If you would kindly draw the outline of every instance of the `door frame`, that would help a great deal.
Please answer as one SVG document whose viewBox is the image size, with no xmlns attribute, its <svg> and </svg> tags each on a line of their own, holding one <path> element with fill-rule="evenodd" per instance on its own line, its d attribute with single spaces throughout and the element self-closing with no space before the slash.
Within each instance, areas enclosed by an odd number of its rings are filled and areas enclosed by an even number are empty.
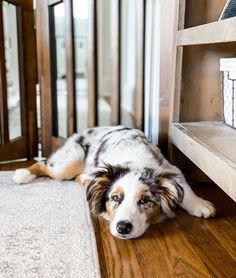
<svg viewBox="0 0 236 278">
<path fill-rule="evenodd" d="M 37 0 L 36 18 L 37 40 L 37 46 L 38 66 L 41 101 L 41 131 L 42 153 L 43 156 L 47 157 L 54 151 L 64 143 L 63 139 L 55 136 L 53 131 L 55 130 L 53 123 L 53 107 L 55 107 L 55 93 L 53 89 L 53 65 L 52 41 L 50 41 L 51 34 L 50 17 L 50 8 L 54 5 L 64 2 L 65 6 L 66 22 L 65 21 L 66 35 L 66 50 L 67 90 L 68 94 L 67 105 L 67 136 L 70 136 L 76 132 L 76 116 L 75 75 L 74 38 L 73 15 L 73 0 Z M 97 58 L 96 25 L 96 0 L 89 0 L 89 13 L 90 19 L 89 23 L 88 46 L 89 48 L 87 60 L 88 74 L 88 78 L 91 82 L 88 82 L 88 99 L 91 104 L 88 113 L 88 126 L 92 126 L 96 125 L 96 121 L 97 107 L 96 103 L 97 91 L 97 81 L 96 77 L 97 67 Z"/>
<path fill-rule="evenodd" d="M 67 108 L 67 137 L 76 132 L 76 111 L 75 74 L 74 60 L 73 15 L 73 0 L 37 0 L 36 17 L 38 66 L 41 101 L 41 132 L 42 152 L 43 156 L 48 156 L 60 146 L 63 144 L 64 140 L 56 136 L 54 120 L 56 119 L 54 110 L 55 104 L 55 90 L 53 90 L 53 68 L 56 64 L 53 62 L 52 43 L 50 37 L 52 30 L 50 26 L 50 6 L 64 2 L 65 6 L 66 20 L 65 24 L 66 32 L 66 45 L 67 91 L 68 95 Z M 97 0 L 88 0 L 88 50 L 87 59 L 88 101 L 89 105 L 88 114 L 88 127 L 95 127 L 98 123 L 98 100 L 99 96 L 98 91 L 98 23 L 98 14 Z M 112 42 L 110 50 L 112 54 L 110 59 L 112 76 L 111 123 L 113 125 L 120 124 L 120 102 L 121 90 L 120 86 L 121 72 L 121 22 L 122 18 L 121 11 L 121 1 L 115 0 L 111 2 L 111 23 Z M 143 130 L 144 100 L 144 78 L 145 26 L 145 0 L 138 0 L 135 12 L 136 13 L 137 37 L 135 42 L 137 46 L 137 51 L 135 59 L 137 70 L 136 75 L 135 98 L 135 127 Z"/>
<path fill-rule="evenodd" d="M 37 137 L 36 105 L 36 80 L 37 76 L 36 57 L 36 33 L 34 27 L 34 19 L 33 0 L 4 0 L 7 2 L 16 6 L 17 6 L 18 49 L 19 53 L 19 68 L 20 90 L 21 122 L 21 136 L 11 140 L 9 138 L 9 134 L 8 130 L 9 124 L 8 120 L 7 99 L 7 87 L 5 61 L 4 36 L 2 6 L 2 0 L 0 0 L 0 79 L 0 112 L 1 110 L 0 119 L 1 138 L 0 143 L 0 161 L 2 162 L 10 160 L 15 160 L 25 158 L 29 160 L 36 156 L 38 151 Z"/>
</svg>

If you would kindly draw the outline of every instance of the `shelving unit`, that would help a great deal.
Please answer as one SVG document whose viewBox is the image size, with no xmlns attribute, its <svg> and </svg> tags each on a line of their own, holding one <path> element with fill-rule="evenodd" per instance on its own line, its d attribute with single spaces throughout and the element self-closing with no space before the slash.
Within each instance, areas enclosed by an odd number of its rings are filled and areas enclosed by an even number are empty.
<svg viewBox="0 0 236 278">
<path fill-rule="evenodd" d="M 221 122 L 196 122 L 194 123 L 187 123 L 177 124 L 179 123 L 172 124 L 171 129 L 172 143 L 190 159 L 231 197 L 236 201 L 236 192 L 235 188 L 236 174 L 236 132 L 232 128 L 228 127 Z"/>
<path fill-rule="evenodd" d="M 221 89 L 220 58 L 232 57 L 236 57 L 236 17 L 220 21 L 218 21 L 219 16 L 226 1 L 220 0 L 212 0 L 190 1 L 179 0 L 179 7 L 176 6 L 178 17 L 176 20 L 176 29 L 173 52 L 174 57 L 176 57 L 175 64 L 172 74 L 173 78 L 172 83 L 172 113 L 170 117 L 170 157 L 172 161 L 178 161 L 179 152 L 175 152 L 173 146 L 178 149 L 220 187 L 233 199 L 236 201 L 236 131 L 223 123 L 222 112 L 222 94 Z"/>
<path fill-rule="evenodd" d="M 236 41 L 236 29 L 231 27 L 236 25 L 236 18 L 230 18 L 228 19 L 216 22 L 206 24 L 178 31 L 177 41 L 177 45 L 180 46 L 194 45 L 207 44 L 227 42 L 231 42 Z"/>
</svg>

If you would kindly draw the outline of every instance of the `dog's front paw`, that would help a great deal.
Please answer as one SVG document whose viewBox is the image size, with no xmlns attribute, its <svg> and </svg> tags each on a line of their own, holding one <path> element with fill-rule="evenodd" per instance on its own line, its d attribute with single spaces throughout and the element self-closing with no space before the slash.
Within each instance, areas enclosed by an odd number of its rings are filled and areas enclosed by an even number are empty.
<svg viewBox="0 0 236 278">
<path fill-rule="evenodd" d="M 215 216 L 216 210 L 213 204 L 210 202 L 206 200 L 199 198 L 197 198 L 197 199 L 193 201 L 190 209 L 188 210 L 190 214 L 191 214 L 198 217 L 202 217 L 206 218 L 213 217 Z"/>
<path fill-rule="evenodd" d="M 32 182 L 36 177 L 36 175 L 32 174 L 31 173 L 28 169 L 17 169 L 14 174 L 13 177 L 13 181 L 19 184 L 23 184 Z"/>
</svg>

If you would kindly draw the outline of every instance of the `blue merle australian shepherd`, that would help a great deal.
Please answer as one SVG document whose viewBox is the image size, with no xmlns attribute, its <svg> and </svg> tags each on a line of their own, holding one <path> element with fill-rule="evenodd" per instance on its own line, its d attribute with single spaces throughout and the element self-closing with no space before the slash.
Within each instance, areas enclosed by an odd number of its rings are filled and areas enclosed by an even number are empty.
<svg viewBox="0 0 236 278">
<path fill-rule="evenodd" d="M 146 231 L 150 224 L 159 222 L 166 217 L 170 218 L 174 217 L 174 208 L 178 205 L 194 216 L 207 218 L 215 215 L 215 209 L 213 204 L 195 195 L 187 183 L 183 175 L 179 169 L 172 165 L 165 159 L 156 146 L 152 145 L 142 131 L 119 126 L 114 127 L 101 127 L 88 129 L 80 134 L 75 134 L 66 141 L 63 147 L 53 153 L 46 163 L 42 162 L 37 163 L 28 168 L 16 170 L 13 178 L 16 183 L 27 183 L 32 182 L 37 176 L 49 176 L 52 178 L 60 180 L 67 180 L 75 178 L 79 183 L 86 186 L 87 194 L 87 199 L 93 212 L 101 215 L 110 222 L 110 230 L 113 235 L 120 238 L 125 239 L 135 238 L 140 236 Z"/>
</svg>

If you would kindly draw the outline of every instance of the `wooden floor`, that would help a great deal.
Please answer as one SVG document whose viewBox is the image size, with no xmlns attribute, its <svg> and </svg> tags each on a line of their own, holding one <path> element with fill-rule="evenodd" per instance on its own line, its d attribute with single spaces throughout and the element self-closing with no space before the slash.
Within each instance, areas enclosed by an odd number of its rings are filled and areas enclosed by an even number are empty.
<svg viewBox="0 0 236 278">
<path fill-rule="evenodd" d="M 37 162 L 33 160 L 29 161 L 16 162 L 4 163 L 0 163 L 0 171 L 9 171 L 14 170 L 20 168 L 25 168 L 30 166 L 35 163 Z"/>
<path fill-rule="evenodd" d="M 217 216 L 213 219 L 200 219 L 189 215 L 181 209 L 177 209 L 177 216 L 174 220 L 170 220 L 154 225 L 139 239 L 127 240 L 122 240 L 115 238 L 110 234 L 108 225 L 105 220 L 95 218 L 94 223 L 102 276 L 106 278 L 127 278 L 132 277 L 136 278 L 141 277 L 149 278 L 156 277 L 164 278 L 173 277 L 219 277 L 225 278 L 236 277 L 236 205 L 223 191 L 213 184 L 197 184 L 193 188 L 199 195 L 213 202 L 217 209 Z M 0 165 L 0 170 L 12 170 L 20 166 L 16 164 L 12 164 L 7 166 Z M 20 167 L 28 166 L 27 162 L 25 165 Z"/>
<path fill-rule="evenodd" d="M 122 277 L 126 278 L 131 277 L 143 277 L 147 278 L 156 277 L 164 278 L 173 277 L 220 277 L 225 278 L 236 277 L 236 204 L 221 190 L 215 184 L 198 184 L 193 187 L 196 192 L 201 196 L 215 203 L 217 210 L 217 216 L 213 219 L 200 219 L 189 215 L 181 209 L 178 209 L 176 219 L 167 221 L 152 226 L 141 238 L 130 240 L 122 240 L 115 238 L 110 234 L 108 224 L 103 219 L 94 219 L 100 263 L 103 277 Z"/>
</svg>

